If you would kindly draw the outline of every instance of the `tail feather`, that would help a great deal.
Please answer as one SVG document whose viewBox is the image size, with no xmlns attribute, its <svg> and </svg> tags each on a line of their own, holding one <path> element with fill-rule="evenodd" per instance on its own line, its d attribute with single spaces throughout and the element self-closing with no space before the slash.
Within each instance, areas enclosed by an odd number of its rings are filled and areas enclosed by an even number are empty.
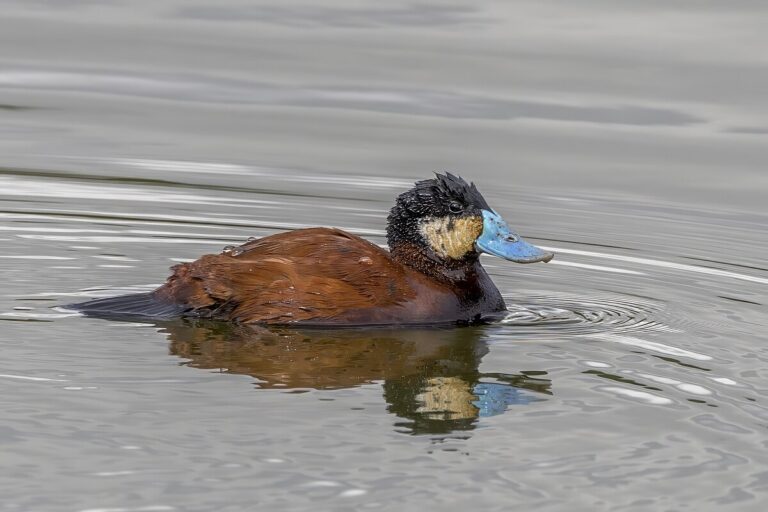
<svg viewBox="0 0 768 512">
<path fill-rule="evenodd" d="M 95 299 L 87 302 L 66 305 L 64 308 L 74 310 L 90 316 L 135 316 L 157 318 L 170 318 L 179 316 L 189 308 L 185 306 L 165 301 L 158 300 L 152 292 Z"/>
</svg>

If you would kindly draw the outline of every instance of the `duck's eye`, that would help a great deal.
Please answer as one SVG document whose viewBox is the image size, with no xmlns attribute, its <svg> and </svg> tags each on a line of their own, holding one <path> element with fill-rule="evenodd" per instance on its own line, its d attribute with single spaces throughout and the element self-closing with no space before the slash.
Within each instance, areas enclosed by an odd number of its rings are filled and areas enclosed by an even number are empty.
<svg viewBox="0 0 768 512">
<path fill-rule="evenodd" d="M 463 205 L 460 203 L 456 201 L 452 201 L 449 205 L 449 210 L 450 212 L 455 214 L 460 213 L 463 211 Z"/>
</svg>

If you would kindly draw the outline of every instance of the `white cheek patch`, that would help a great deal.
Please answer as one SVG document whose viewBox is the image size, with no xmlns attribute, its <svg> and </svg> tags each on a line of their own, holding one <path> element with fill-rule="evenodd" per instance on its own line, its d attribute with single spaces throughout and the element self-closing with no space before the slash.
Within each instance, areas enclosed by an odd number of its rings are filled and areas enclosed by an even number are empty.
<svg viewBox="0 0 768 512">
<path fill-rule="evenodd" d="M 423 220 L 420 225 L 421 234 L 436 254 L 443 258 L 460 259 L 465 256 L 468 252 L 473 251 L 475 242 L 482 232 L 483 226 L 482 218 L 478 216 L 457 218 L 451 217 L 430 217 Z"/>
</svg>

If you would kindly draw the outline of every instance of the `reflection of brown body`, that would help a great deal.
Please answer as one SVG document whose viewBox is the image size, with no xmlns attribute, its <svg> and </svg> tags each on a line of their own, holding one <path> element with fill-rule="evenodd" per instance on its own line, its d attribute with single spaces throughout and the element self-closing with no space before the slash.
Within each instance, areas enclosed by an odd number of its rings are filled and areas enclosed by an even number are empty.
<svg viewBox="0 0 768 512">
<path fill-rule="evenodd" d="M 488 351 L 480 329 L 362 330 L 271 330 L 210 322 L 174 322 L 162 325 L 170 337 L 170 353 L 189 360 L 184 364 L 203 369 L 217 369 L 225 372 L 250 375 L 258 379 L 258 388 L 307 389 L 329 389 L 351 387 L 384 380 L 384 392 L 390 412 L 412 421 L 404 425 L 409 431 L 427 433 L 444 433 L 472 428 L 480 412 L 474 404 L 473 386 L 483 377 L 542 393 L 549 393 L 549 381 L 523 374 L 493 375 L 484 376 L 477 371 L 480 360 Z"/>
<path fill-rule="evenodd" d="M 190 359 L 188 365 L 206 369 L 220 369 L 225 372 L 250 375 L 258 379 L 260 388 L 280 387 L 325 389 L 349 387 L 411 375 L 476 375 L 480 359 L 488 350 L 477 329 L 365 330 L 273 330 L 207 322 L 205 328 L 187 323 L 175 322 L 163 326 L 170 338 L 171 354 Z"/>
</svg>

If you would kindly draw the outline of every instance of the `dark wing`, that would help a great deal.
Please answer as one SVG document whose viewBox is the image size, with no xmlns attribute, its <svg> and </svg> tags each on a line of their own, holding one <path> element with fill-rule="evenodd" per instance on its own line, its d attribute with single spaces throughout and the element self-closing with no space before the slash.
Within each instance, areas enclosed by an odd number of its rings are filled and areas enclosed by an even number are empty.
<svg viewBox="0 0 768 512">
<path fill-rule="evenodd" d="M 359 237 L 337 229 L 313 228 L 273 235 L 247 244 L 229 254 L 207 255 L 195 261 L 174 267 L 174 274 L 155 293 L 156 299 L 166 303 L 182 304 L 196 315 L 244 322 L 281 324 L 297 322 L 331 323 L 335 320 L 354 323 L 354 311 L 365 317 L 365 311 L 372 312 L 402 304 L 414 296 L 403 267 L 391 259 L 388 252 Z"/>
</svg>

